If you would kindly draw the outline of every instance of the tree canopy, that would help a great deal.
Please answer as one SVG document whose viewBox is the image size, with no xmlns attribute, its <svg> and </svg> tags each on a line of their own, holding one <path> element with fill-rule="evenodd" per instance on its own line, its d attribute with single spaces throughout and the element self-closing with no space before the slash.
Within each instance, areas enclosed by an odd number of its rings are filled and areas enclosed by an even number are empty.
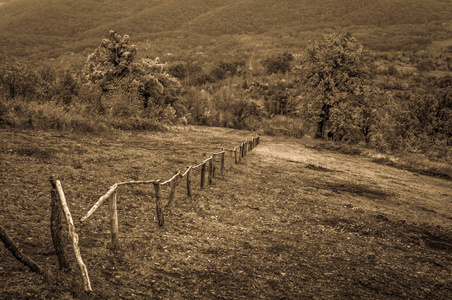
<svg viewBox="0 0 452 300">
<path fill-rule="evenodd" d="M 370 132 L 372 113 L 371 95 L 378 92 L 373 88 L 370 82 L 371 71 L 372 67 L 364 48 L 350 33 L 345 34 L 336 34 L 324 35 L 322 39 L 309 47 L 305 56 L 297 70 L 299 74 L 299 80 L 305 90 L 300 102 L 305 106 L 305 110 L 311 118 L 317 122 L 317 128 L 316 137 L 323 138 L 328 134 L 327 129 L 330 133 L 334 133 L 338 139 L 349 139 L 357 135 L 367 136 Z"/>
</svg>

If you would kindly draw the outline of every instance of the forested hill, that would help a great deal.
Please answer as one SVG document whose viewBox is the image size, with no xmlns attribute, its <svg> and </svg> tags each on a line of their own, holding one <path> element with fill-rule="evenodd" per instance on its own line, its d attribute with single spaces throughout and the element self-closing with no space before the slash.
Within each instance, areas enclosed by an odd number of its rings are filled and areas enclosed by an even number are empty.
<svg viewBox="0 0 452 300">
<path fill-rule="evenodd" d="M 345 29 L 353 32 L 366 45 L 377 50 L 396 50 L 419 49 L 434 40 L 448 39 L 452 34 L 452 1 L 446 0 L 296 0 L 114 0 L 0 0 L 0 48 L 2 52 L 25 57 L 56 57 L 70 53 L 81 53 L 92 50 L 111 28 L 121 33 L 130 35 L 134 41 L 141 42 L 145 45 L 152 43 L 152 47 L 148 47 L 151 55 L 160 55 L 169 51 L 184 57 L 208 49 L 212 52 L 230 52 L 239 51 L 243 40 L 256 52 L 264 49 L 291 50 L 303 46 L 306 40 L 323 31 Z"/>
</svg>

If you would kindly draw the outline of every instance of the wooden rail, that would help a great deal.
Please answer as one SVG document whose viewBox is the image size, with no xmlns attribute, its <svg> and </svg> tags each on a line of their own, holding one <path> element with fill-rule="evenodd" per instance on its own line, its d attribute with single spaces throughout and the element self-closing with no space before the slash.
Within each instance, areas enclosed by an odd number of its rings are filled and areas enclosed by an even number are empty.
<svg viewBox="0 0 452 300">
<path fill-rule="evenodd" d="M 97 201 L 80 221 L 83 222 L 87 220 L 100 206 L 103 203 L 113 195 L 116 198 L 118 187 L 125 185 L 131 185 L 154 184 L 154 194 L 156 201 L 156 210 L 159 227 L 164 225 L 163 211 L 171 205 L 175 197 L 178 180 L 187 177 L 186 183 L 187 193 L 187 197 L 191 198 L 193 195 L 192 176 L 192 171 L 200 168 L 200 189 L 206 188 L 206 184 L 211 185 L 216 175 L 216 158 L 220 156 L 220 174 L 223 175 L 225 168 L 225 153 L 228 152 L 234 153 L 234 163 L 238 165 L 246 154 L 259 144 L 260 136 L 252 137 L 251 141 L 246 140 L 240 145 L 228 150 L 223 148 L 221 152 L 214 153 L 197 165 L 192 166 L 188 166 L 185 173 L 177 172 L 169 179 L 162 182 L 158 180 L 128 181 L 116 183 L 109 187 L 108 191 L 103 195 Z M 170 191 L 169 200 L 164 208 L 161 203 L 161 186 L 170 185 Z M 114 213 L 113 210 L 116 204 L 111 204 L 111 218 L 117 218 L 117 213 Z M 118 246 L 117 240 L 112 237 L 112 248 L 116 249 Z M 117 236 L 116 227 L 112 225 L 112 235 Z M 112 219 L 112 224 L 116 223 Z"/>
<path fill-rule="evenodd" d="M 157 222 L 160 227 L 164 225 L 164 210 L 170 207 L 175 198 L 177 186 L 180 180 L 186 177 L 186 195 L 190 200 L 193 196 L 193 188 L 192 181 L 193 171 L 200 168 L 200 185 L 201 189 L 205 188 L 206 184 L 211 185 L 216 177 L 216 164 L 219 163 L 219 173 L 224 176 L 226 153 L 231 153 L 230 157 L 233 161 L 233 164 L 239 164 L 244 157 L 258 145 L 261 137 L 257 136 L 231 149 L 224 149 L 223 147 L 221 152 L 214 153 L 200 163 L 194 166 L 188 166 L 184 173 L 176 172 L 171 178 L 162 182 L 159 180 L 127 181 L 116 183 L 109 187 L 107 192 L 99 198 L 86 214 L 80 220 L 83 224 L 106 200 L 110 200 L 109 210 L 110 214 L 111 240 L 111 247 L 115 254 L 119 247 L 119 240 L 118 219 L 117 202 L 118 190 L 120 186 L 127 186 L 153 184 L 154 188 L 154 194 L 156 205 Z M 52 176 L 50 180 L 52 185 L 51 196 L 52 216 L 51 221 L 52 237 L 58 260 L 61 269 L 67 269 L 69 266 L 66 253 L 62 244 L 61 231 L 61 213 L 65 216 L 68 225 L 69 233 L 76 258 L 76 261 L 81 271 L 85 291 L 91 292 L 92 290 L 87 268 L 82 259 L 78 243 L 79 238 L 76 232 L 72 217 L 67 204 L 61 184 L 60 180 L 54 180 Z M 162 186 L 169 185 L 170 191 L 167 204 L 163 207 L 162 200 Z"/>
</svg>

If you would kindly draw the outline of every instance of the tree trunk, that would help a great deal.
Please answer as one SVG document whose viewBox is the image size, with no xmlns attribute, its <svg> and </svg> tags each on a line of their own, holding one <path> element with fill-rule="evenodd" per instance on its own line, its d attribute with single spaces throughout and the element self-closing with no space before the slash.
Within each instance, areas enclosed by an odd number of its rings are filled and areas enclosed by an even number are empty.
<svg viewBox="0 0 452 300">
<path fill-rule="evenodd" d="M 322 107 L 322 112 L 321 110 L 320 116 L 321 120 L 318 122 L 317 127 L 317 131 L 314 137 L 314 138 L 318 138 L 321 139 L 325 138 L 325 131 L 326 123 L 328 120 L 330 116 L 330 111 L 331 105 L 325 103 Z"/>
</svg>

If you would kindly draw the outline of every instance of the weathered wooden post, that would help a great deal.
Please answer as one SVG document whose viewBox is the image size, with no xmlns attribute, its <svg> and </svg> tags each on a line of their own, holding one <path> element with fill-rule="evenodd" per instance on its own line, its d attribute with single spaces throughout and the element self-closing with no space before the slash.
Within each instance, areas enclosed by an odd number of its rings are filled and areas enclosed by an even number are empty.
<svg viewBox="0 0 452 300">
<path fill-rule="evenodd" d="M 186 174 L 187 178 L 187 194 L 188 198 L 192 199 L 192 195 L 191 178 L 191 167 L 192 169 L 191 165 L 188 169 Z"/>
<path fill-rule="evenodd" d="M 212 181 L 214 173 L 214 169 L 213 156 L 211 156 L 209 162 L 209 167 L 208 180 L 208 184 L 211 185 L 212 183 Z"/>
<path fill-rule="evenodd" d="M 111 227 L 111 247 L 114 252 L 116 252 L 119 248 L 119 242 L 118 237 L 119 233 L 118 224 L 117 201 L 117 191 L 115 191 L 110 198 L 110 207 Z"/>
<path fill-rule="evenodd" d="M 180 173 L 178 172 L 176 172 L 175 176 L 171 182 L 171 186 L 168 203 L 167 203 L 166 207 L 169 207 L 173 201 L 174 200 L 176 191 L 178 178 Z"/>
<path fill-rule="evenodd" d="M 158 223 L 158 226 L 162 227 L 164 224 L 164 218 L 162 206 L 161 201 L 161 185 L 160 180 L 157 180 L 154 184 L 155 195 L 156 205 L 156 211 Z"/>
<path fill-rule="evenodd" d="M 81 257 L 80 249 L 78 243 L 79 239 L 78 235 L 75 230 L 75 228 L 71 214 L 69 209 L 67 203 L 60 181 L 56 179 L 56 186 L 61 205 L 68 224 L 68 229 L 69 235 L 72 241 L 72 244 L 76 259 L 78 265 L 81 271 L 84 287 L 84 290 L 88 292 L 92 292 L 92 290 L 87 268 Z"/>
<path fill-rule="evenodd" d="M 223 150 L 221 154 L 220 172 L 221 176 L 225 175 L 224 174 L 225 164 L 225 151 L 223 147 Z"/>
<path fill-rule="evenodd" d="M 200 185 L 201 189 L 203 189 L 205 185 L 205 168 L 206 168 L 205 166 L 206 162 L 203 162 L 201 166 L 201 174 Z"/>
<path fill-rule="evenodd" d="M 213 154 L 211 159 L 212 161 L 212 178 L 215 178 L 216 172 L 215 157 L 217 155 Z"/>
<path fill-rule="evenodd" d="M 57 256 L 59 266 L 59 270 L 63 270 L 67 271 L 70 267 L 66 249 L 64 246 L 62 234 L 62 225 L 61 221 L 62 217 L 62 211 L 60 202 L 58 200 L 58 196 L 56 187 L 56 183 L 54 177 L 50 177 L 49 180 L 51 184 L 51 218 L 50 222 L 52 242 Z"/>
<path fill-rule="evenodd" d="M 235 164 L 238 164 L 238 161 L 237 148 L 238 150 L 237 146 L 234 150 L 234 154 Z"/>
</svg>

